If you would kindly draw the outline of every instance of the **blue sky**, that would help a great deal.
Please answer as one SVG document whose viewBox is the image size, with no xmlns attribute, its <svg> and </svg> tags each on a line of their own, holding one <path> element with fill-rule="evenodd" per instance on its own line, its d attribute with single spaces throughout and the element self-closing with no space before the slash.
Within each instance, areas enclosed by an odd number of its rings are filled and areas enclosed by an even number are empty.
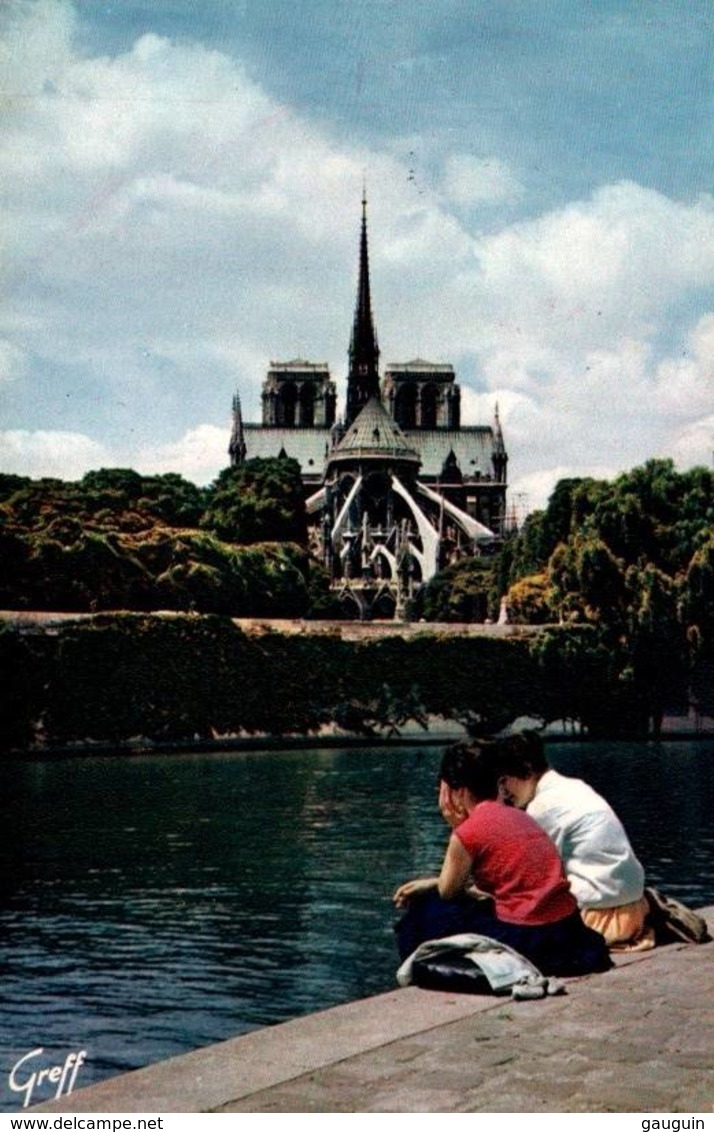
<svg viewBox="0 0 714 1132">
<path fill-rule="evenodd" d="M 231 394 L 239 388 L 248 417 L 258 416 L 260 385 L 270 360 L 302 356 L 329 363 L 342 391 L 353 306 L 362 176 L 368 179 L 374 311 L 384 363 L 421 356 L 454 363 L 464 390 L 465 420 L 489 422 L 498 401 L 511 457 L 513 497 L 540 506 L 560 475 L 611 475 L 653 456 L 673 456 L 681 467 L 711 461 L 714 442 L 713 14 L 709 3 L 524 0 L 331 0 L 211 1 L 7 0 L 0 10 L 4 111 L 0 128 L 0 177 L 5 215 L 0 343 L 0 470 L 73 478 L 96 466 L 130 465 L 144 471 L 174 470 L 206 483 L 225 465 Z"/>
</svg>

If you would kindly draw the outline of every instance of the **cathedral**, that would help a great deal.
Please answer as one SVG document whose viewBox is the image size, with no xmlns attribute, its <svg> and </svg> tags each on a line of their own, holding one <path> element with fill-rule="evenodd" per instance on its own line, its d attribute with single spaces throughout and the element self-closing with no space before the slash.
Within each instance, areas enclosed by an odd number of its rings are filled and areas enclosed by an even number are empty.
<svg viewBox="0 0 714 1132">
<path fill-rule="evenodd" d="M 327 366 L 299 359 L 271 363 L 262 389 L 262 423 L 243 422 L 239 396 L 235 395 L 229 455 L 233 466 L 252 458 L 290 456 L 299 462 L 305 490 L 313 553 L 324 563 L 342 603 L 361 619 L 403 616 L 408 599 L 441 568 L 462 557 L 491 553 L 504 534 L 508 459 L 496 406 L 493 425 L 461 425 L 460 389 L 453 367 L 420 359 L 386 366 L 380 379 L 378 342 L 371 307 L 366 201 L 363 195 L 356 306 L 348 356 L 345 415 L 338 417 L 336 387 Z"/>
</svg>

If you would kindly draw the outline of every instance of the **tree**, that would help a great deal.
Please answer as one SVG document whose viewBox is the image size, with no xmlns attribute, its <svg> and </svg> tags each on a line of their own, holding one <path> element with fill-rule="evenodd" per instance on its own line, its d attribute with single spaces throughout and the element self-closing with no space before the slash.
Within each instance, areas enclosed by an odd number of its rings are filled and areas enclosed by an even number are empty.
<svg viewBox="0 0 714 1132">
<path fill-rule="evenodd" d="M 582 484 L 590 482 L 577 478 L 566 478 L 558 482 L 549 498 L 543 521 L 543 533 L 544 547 L 548 556 L 559 542 L 566 541 L 571 533 L 573 524 L 573 500 L 576 492 L 580 490 Z"/>
<path fill-rule="evenodd" d="M 705 647 L 714 648 L 714 534 L 692 557 L 681 585 L 681 607 L 682 619 L 689 629 L 692 641 L 698 649 Z"/>
<path fill-rule="evenodd" d="M 509 621 L 518 624 L 545 624 L 552 620 L 552 612 L 549 600 L 550 594 L 550 587 L 546 571 L 536 574 L 528 575 L 516 582 L 509 588 L 506 598 Z"/>
<path fill-rule="evenodd" d="M 228 541 L 244 544 L 260 542 L 293 542 L 304 546 L 308 540 L 303 488 L 298 461 L 287 458 L 255 458 L 237 467 L 226 468 L 219 476 L 212 488 L 208 504 L 200 525 Z"/>
<path fill-rule="evenodd" d="M 481 622 L 494 612 L 494 575 L 492 559 L 469 557 L 448 566 L 433 577 L 420 594 L 414 614 L 428 621 L 461 622 Z M 498 605 L 496 597 L 496 610 Z"/>
<path fill-rule="evenodd" d="M 177 475 L 142 476 L 130 469 L 102 469 L 87 474 L 80 483 L 46 480 L 6 485 L 15 489 L 0 506 L 0 596 L 5 607 L 80 611 L 169 609 L 219 613 L 234 616 L 304 616 L 309 607 L 308 585 L 309 565 L 305 551 L 289 542 L 241 548 L 218 537 L 209 529 L 198 529 L 207 493 Z M 271 531 L 275 536 L 282 521 L 282 535 L 304 532 L 304 509 L 299 471 L 290 461 L 272 461 L 266 475 L 254 477 L 251 501 L 260 520 L 252 534 Z M 293 507 L 297 481 L 299 500 Z"/>
<path fill-rule="evenodd" d="M 528 515 L 520 532 L 505 544 L 501 552 L 499 570 L 502 580 L 503 591 L 513 582 L 527 575 L 535 574 L 545 566 L 554 547 L 548 536 L 546 521 L 546 512 L 536 511 Z"/>
<path fill-rule="evenodd" d="M 29 478 L 11 474 L 4 473 L 0 473 L 0 501 L 4 500 L 15 494 L 19 490 L 28 486 L 32 482 Z"/>
<path fill-rule="evenodd" d="M 644 568 L 630 567 L 626 575 L 626 588 L 629 596 L 625 645 L 628 664 L 623 676 L 631 678 L 635 697 L 646 714 L 645 729 L 650 722 L 655 736 L 660 734 L 665 709 L 675 706 L 686 708 L 686 690 L 688 671 L 687 641 L 684 629 L 677 616 L 677 587 L 670 577 L 649 562 Z"/>
<path fill-rule="evenodd" d="M 552 605 L 558 611 L 560 620 L 582 620 L 619 629 L 624 611 L 625 593 L 623 564 L 615 557 L 605 542 L 596 537 L 576 535 L 565 544 L 561 544 L 551 556 L 547 572 L 552 594 Z"/>
<path fill-rule="evenodd" d="M 114 468 L 90 472 L 85 475 L 80 484 L 87 507 L 96 513 L 103 510 L 116 514 L 129 510 L 151 518 L 153 522 L 162 521 L 171 526 L 198 526 L 207 501 L 207 492 L 175 473 L 169 473 L 153 476 L 142 476 L 130 469 Z"/>
</svg>

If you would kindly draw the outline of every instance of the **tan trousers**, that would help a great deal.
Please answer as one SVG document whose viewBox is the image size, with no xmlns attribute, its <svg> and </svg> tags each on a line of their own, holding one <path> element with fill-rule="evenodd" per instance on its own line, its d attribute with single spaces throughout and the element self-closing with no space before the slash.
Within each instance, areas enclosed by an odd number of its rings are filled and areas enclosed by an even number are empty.
<svg viewBox="0 0 714 1132">
<path fill-rule="evenodd" d="M 603 909 L 587 908 L 581 909 L 581 916 L 586 925 L 603 935 L 610 950 L 619 952 L 648 950 L 655 946 L 655 937 L 653 928 L 646 922 L 649 907 L 644 897 L 639 901 L 625 905 Z"/>
</svg>

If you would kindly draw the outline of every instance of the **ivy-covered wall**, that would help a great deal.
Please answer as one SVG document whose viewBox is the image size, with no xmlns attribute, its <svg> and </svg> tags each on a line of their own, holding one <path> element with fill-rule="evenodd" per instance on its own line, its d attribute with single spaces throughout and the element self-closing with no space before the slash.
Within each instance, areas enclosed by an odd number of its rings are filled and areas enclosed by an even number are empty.
<svg viewBox="0 0 714 1132">
<path fill-rule="evenodd" d="M 202 739 L 239 733 L 308 734 L 330 723 L 360 734 L 435 715 L 464 720 L 493 731 L 524 714 L 547 719 L 578 717 L 597 731 L 597 719 L 610 720 L 602 702 L 613 690 L 607 655 L 599 651 L 588 628 L 552 629 L 530 638 L 458 637 L 427 631 L 407 640 L 397 635 L 352 641 L 325 634 L 245 633 L 228 618 L 192 615 L 98 614 L 92 618 L 44 626 L 7 624 L 0 633 L 0 662 L 5 673 L 5 706 L 0 723 L 0 738 L 5 750 L 70 744 L 87 740 L 116 742 L 139 738 L 161 741 Z"/>
</svg>

